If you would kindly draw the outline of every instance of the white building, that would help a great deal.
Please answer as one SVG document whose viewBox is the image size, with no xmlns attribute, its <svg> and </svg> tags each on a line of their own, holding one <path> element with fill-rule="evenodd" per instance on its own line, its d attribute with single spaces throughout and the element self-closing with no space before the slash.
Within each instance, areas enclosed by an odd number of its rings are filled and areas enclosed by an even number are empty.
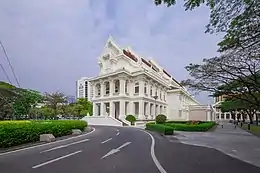
<svg viewBox="0 0 260 173">
<path fill-rule="evenodd" d="M 91 100 L 92 96 L 92 92 L 91 92 L 89 79 L 85 77 L 83 77 L 77 81 L 76 84 L 76 91 L 77 91 L 76 95 L 77 99 L 80 98 L 88 98 L 86 99 Z"/>
<path fill-rule="evenodd" d="M 122 120 L 125 122 L 126 115 L 131 114 L 135 116 L 139 120 L 152 120 L 159 114 L 164 114 L 171 120 L 203 120 L 208 121 L 214 119 L 212 113 L 210 106 L 205 105 L 201 105 L 189 94 L 187 90 L 178 83 L 166 70 L 161 67 L 153 60 L 146 60 L 133 52 L 130 48 L 126 49 L 120 48 L 110 36 L 105 46 L 104 50 L 100 56 L 98 61 L 100 68 L 99 75 L 88 79 L 92 93 L 94 94 L 90 97 L 93 103 L 93 117 L 86 117 L 87 119 L 95 124 L 106 124 L 108 120 L 111 122 L 113 121 L 120 124 Z"/>
</svg>

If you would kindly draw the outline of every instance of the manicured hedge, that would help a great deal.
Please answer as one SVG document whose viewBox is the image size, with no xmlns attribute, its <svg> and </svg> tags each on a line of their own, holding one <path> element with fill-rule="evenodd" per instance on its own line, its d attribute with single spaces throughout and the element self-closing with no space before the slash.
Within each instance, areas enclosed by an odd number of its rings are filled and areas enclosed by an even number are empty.
<svg viewBox="0 0 260 173">
<path fill-rule="evenodd" d="M 204 132 L 210 130 L 215 124 L 215 122 L 201 122 L 198 124 L 192 124 L 178 123 L 167 122 L 164 124 L 173 128 L 175 129 L 173 130 L 182 131 L 188 131 L 195 132 L 193 131 L 200 132 Z"/>
<path fill-rule="evenodd" d="M 0 123 L 0 148 L 4 148 L 14 146 L 31 142 L 35 142 L 39 140 L 40 133 L 41 134 L 45 134 L 50 133 L 57 137 L 63 136 L 71 134 L 72 129 L 77 129 L 84 130 L 84 129 L 87 125 L 88 124 L 84 121 L 76 120 L 52 120 L 48 121 L 32 121 L 20 123 L 16 121 L 8 121 L 10 122 L 5 121 L 4 123 Z"/>
<path fill-rule="evenodd" d="M 163 124 L 147 123 L 146 126 L 146 130 L 155 131 L 161 133 L 165 135 L 173 135 L 174 131 L 172 127 L 164 125 L 165 124 Z"/>
</svg>

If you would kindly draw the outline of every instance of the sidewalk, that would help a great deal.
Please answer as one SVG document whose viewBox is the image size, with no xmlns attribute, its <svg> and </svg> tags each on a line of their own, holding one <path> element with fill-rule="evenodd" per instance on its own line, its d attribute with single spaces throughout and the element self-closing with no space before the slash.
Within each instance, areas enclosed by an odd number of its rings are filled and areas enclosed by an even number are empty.
<svg viewBox="0 0 260 173">
<path fill-rule="evenodd" d="M 216 149 L 226 154 L 252 164 L 256 166 L 260 167 L 260 138 L 257 137 L 242 129 L 238 127 L 235 129 L 233 124 L 232 124 L 226 122 L 222 122 L 219 124 L 223 124 L 223 130 L 220 125 L 212 132 L 182 132 L 178 131 L 175 136 L 168 137 L 172 142 L 176 142 L 176 138 L 182 143 L 192 145 L 203 146 Z"/>
</svg>

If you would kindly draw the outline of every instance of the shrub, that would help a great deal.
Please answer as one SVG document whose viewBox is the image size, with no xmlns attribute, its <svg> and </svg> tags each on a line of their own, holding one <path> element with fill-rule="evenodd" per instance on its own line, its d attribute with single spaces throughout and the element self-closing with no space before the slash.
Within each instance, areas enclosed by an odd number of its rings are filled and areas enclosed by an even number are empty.
<svg viewBox="0 0 260 173">
<path fill-rule="evenodd" d="M 156 116 L 156 123 L 158 124 L 162 124 L 166 122 L 167 117 L 165 115 L 161 114 L 160 114 Z"/>
<path fill-rule="evenodd" d="M 130 122 L 131 122 L 131 125 L 134 125 L 135 120 L 136 122 L 136 117 L 132 115 L 127 115 L 125 119 Z"/>
<path fill-rule="evenodd" d="M 163 124 L 161 124 L 147 123 L 146 126 L 146 130 L 156 131 L 157 132 L 161 133 L 165 135 L 173 135 L 174 131 L 175 130 L 171 127 Z"/>
<path fill-rule="evenodd" d="M 10 121 L 10 122 L 1 123 L 0 130 L 0 148 L 4 148 L 14 146 L 31 142 L 35 142 L 39 140 L 39 136 L 42 134 L 50 133 L 57 137 L 68 135 L 72 133 L 72 129 L 77 129 L 84 130 L 84 129 L 87 125 L 88 124 L 84 121 L 76 120 L 52 120 L 48 121 L 32 121 L 29 123 L 19 123 Z"/>
<path fill-rule="evenodd" d="M 171 123 L 168 122 L 164 124 L 166 125 L 174 128 L 174 130 L 183 131 L 193 131 L 202 132 L 210 130 L 215 124 L 215 122 L 200 122 L 200 124 L 192 124 L 176 123 Z"/>
</svg>

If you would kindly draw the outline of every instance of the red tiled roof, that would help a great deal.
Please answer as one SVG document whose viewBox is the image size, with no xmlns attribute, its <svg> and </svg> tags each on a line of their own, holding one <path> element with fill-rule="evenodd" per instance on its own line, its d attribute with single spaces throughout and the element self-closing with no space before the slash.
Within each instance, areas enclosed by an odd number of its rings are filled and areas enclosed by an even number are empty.
<svg viewBox="0 0 260 173">
<path fill-rule="evenodd" d="M 170 77 L 172 76 L 163 69 L 163 72 L 169 77 Z"/>
<path fill-rule="evenodd" d="M 142 62 L 146 64 L 147 66 L 151 67 L 151 64 L 145 60 L 146 59 L 141 58 Z"/>
<path fill-rule="evenodd" d="M 123 48 L 123 53 L 128 57 L 136 62 L 139 60 L 132 54 L 130 53 L 132 52 L 127 51 L 124 49 Z"/>
</svg>

